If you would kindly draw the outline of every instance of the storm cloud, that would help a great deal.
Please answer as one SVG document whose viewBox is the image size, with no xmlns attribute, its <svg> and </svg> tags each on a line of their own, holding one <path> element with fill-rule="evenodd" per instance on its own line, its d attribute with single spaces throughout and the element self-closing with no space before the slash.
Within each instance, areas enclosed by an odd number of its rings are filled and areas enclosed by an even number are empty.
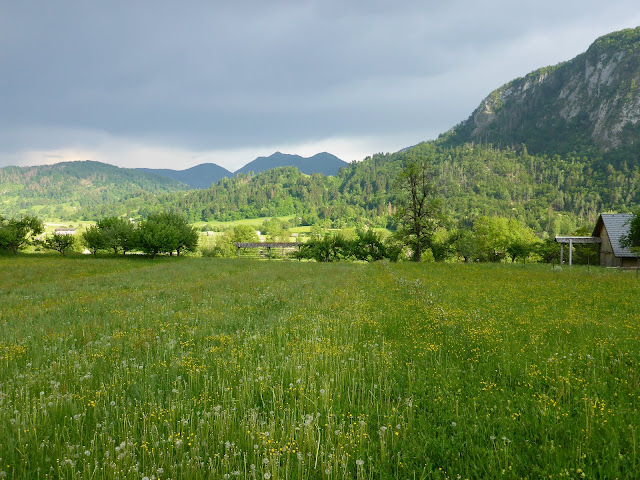
<svg viewBox="0 0 640 480">
<path fill-rule="evenodd" d="M 256 1 L 225 2 L 113 1 L 26 1 L 0 3 L 0 165 L 36 163 L 89 158 L 124 166 L 184 168 L 209 160 L 231 169 L 238 168 L 258 154 L 268 155 L 277 149 L 295 149 L 289 153 L 316 153 L 311 150 L 322 147 L 349 161 L 383 150 L 388 151 L 433 138 L 467 117 L 488 93 L 506 82 L 535 69 L 569 59 L 583 51 L 600 35 L 639 24 L 640 14 L 628 0 L 599 1 L 527 2 L 499 1 L 452 1 L 433 6 L 423 1 Z"/>
</svg>

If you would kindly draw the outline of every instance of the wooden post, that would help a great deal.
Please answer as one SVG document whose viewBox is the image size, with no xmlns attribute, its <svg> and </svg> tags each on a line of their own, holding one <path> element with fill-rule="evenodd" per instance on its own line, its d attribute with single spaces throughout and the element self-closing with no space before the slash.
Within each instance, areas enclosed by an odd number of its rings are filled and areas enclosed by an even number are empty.
<svg viewBox="0 0 640 480">
<path fill-rule="evenodd" d="M 240 248 L 242 248 L 238 246 L 237 248 L 238 250 L 238 259 L 240 259 Z"/>
<path fill-rule="evenodd" d="M 271 248 L 269 245 L 268 250 L 268 255 L 270 261 L 271 259 Z"/>
</svg>

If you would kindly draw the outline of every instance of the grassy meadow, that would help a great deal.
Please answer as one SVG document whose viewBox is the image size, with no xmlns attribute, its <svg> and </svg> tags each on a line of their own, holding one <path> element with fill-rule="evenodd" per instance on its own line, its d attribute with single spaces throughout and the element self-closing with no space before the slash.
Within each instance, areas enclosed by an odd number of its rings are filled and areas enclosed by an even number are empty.
<svg viewBox="0 0 640 480">
<path fill-rule="evenodd" d="M 185 479 L 225 478 L 290 479 L 640 478 L 640 284 L 634 273 L 576 267 L 559 271 L 540 265 L 390 264 L 326 264 L 191 258 L 71 258 L 19 255 L 0 258 L 0 478 Z"/>
</svg>

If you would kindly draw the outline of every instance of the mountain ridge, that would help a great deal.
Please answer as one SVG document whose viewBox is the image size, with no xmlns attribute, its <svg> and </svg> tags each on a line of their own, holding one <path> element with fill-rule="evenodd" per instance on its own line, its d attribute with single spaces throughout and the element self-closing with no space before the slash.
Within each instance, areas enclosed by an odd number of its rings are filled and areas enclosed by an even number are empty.
<svg viewBox="0 0 640 480">
<path fill-rule="evenodd" d="M 348 165 L 348 163 L 327 152 L 321 152 L 309 157 L 303 157 L 299 155 L 282 153 L 278 151 L 267 157 L 258 157 L 244 166 L 234 172 L 235 175 L 241 173 L 245 174 L 251 171 L 257 173 L 274 168 L 283 167 L 295 167 L 303 173 L 309 175 L 316 173 L 320 173 L 327 176 L 333 176 L 342 168 Z"/>
<path fill-rule="evenodd" d="M 623 153 L 639 159 L 640 153 L 640 48 L 640 27 L 611 33 L 595 40 L 585 52 L 568 61 L 535 70 L 524 77 L 517 78 L 491 92 L 467 119 L 441 135 L 438 141 L 453 146 L 471 142 L 497 145 L 520 146 L 525 145 L 530 152 L 549 154 L 564 154 L 572 152 L 597 156 L 613 161 Z"/>
<path fill-rule="evenodd" d="M 177 180 L 185 184 L 195 188 L 202 189 L 208 188 L 213 184 L 217 183 L 221 179 L 225 177 L 229 177 L 234 174 L 226 169 L 214 163 L 204 163 L 182 170 L 141 168 L 137 168 L 137 170 L 146 172 Z"/>
<path fill-rule="evenodd" d="M 278 151 L 266 157 L 261 156 L 246 164 L 242 167 L 232 172 L 214 163 L 204 163 L 184 170 L 137 168 L 140 170 L 175 179 L 195 188 L 202 189 L 208 188 L 225 177 L 230 178 L 239 174 L 258 173 L 275 168 L 292 166 L 297 168 L 303 173 L 309 175 L 316 173 L 331 176 L 337 174 L 340 168 L 346 167 L 348 163 L 327 152 L 321 152 L 309 157 L 304 157 L 294 154 L 287 154 Z"/>
</svg>

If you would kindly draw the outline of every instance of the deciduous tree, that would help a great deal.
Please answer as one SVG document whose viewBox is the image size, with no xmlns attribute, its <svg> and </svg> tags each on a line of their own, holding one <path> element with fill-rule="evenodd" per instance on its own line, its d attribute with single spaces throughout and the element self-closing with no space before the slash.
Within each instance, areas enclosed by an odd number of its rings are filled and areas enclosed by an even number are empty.
<svg viewBox="0 0 640 480">
<path fill-rule="evenodd" d="M 0 247 L 10 249 L 15 256 L 21 248 L 32 243 L 37 235 L 39 235 L 44 231 L 44 227 L 42 221 L 36 217 L 31 215 L 26 215 L 20 218 L 13 218 L 8 220 L 0 215 Z"/>
<path fill-rule="evenodd" d="M 144 252 L 155 257 L 159 253 L 167 253 L 171 254 L 175 251 L 179 255 L 182 250 L 187 250 L 191 251 L 196 250 L 199 238 L 197 231 L 189 225 L 184 218 L 176 214 L 165 212 L 150 215 L 142 222 L 138 225 L 138 244 L 140 249 Z"/>
<path fill-rule="evenodd" d="M 66 252 L 74 246 L 75 242 L 75 237 L 72 235 L 64 235 L 55 233 L 45 238 L 44 243 L 45 248 L 52 250 L 58 251 L 64 256 L 66 256 Z"/>
<path fill-rule="evenodd" d="M 636 252 L 640 255 L 640 210 L 638 210 L 631 219 L 629 223 L 629 229 L 628 233 L 621 238 L 620 242 L 623 247 L 627 247 Z"/>
<path fill-rule="evenodd" d="M 397 209 L 396 218 L 398 222 L 397 235 L 404 240 L 405 244 L 411 247 L 413 260 L 419 262 L 424 251 L 431 247 L 434 235 L 437 229 L 443 222 L 442 209 L 435 182 L 435 175 L 427 159 L 407 156 L 404 168 L 396 180 L 395 187 L 397 194 Z"/>
<path fill-rule="evenodd" d="M 117 217 L 105 217 L 97 222 L 98 228 L 102 234 L 105 248 L 113 249 L 115 254 L 122 250 L 123 256 L 127 252 L 135 249 L 137 242 L 135 227 L 128 219 Z"/>
<path fill-rule="evenodd" d="M 107 243 L 105 239 L 104 235 L 98 225 L 93 225 L 88 228 L 82 233 L 82 242 L 95 256 L 99 250 L 103 250 L 107 248 Z"/>
</svg>

